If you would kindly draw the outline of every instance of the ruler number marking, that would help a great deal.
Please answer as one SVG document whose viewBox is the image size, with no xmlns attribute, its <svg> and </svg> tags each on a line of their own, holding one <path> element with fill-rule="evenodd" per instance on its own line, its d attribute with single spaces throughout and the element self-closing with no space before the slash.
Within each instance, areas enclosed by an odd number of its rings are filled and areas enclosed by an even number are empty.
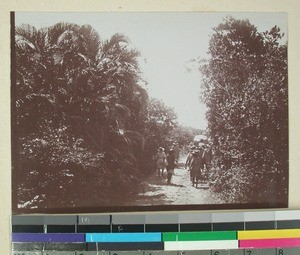
<svg viewBox="0 0 300 255">
<path fill-rule="evenodd" d="M 89 224 L 90 222 L 89 217 L 82 217 L 81 219 L 81 223 L 85 224 Z"/>
<path fill-rule="evenodd" d="M 278 255 L 284 255 L 284 251 L 281 249 L 278 250 Z"/>
</svg>

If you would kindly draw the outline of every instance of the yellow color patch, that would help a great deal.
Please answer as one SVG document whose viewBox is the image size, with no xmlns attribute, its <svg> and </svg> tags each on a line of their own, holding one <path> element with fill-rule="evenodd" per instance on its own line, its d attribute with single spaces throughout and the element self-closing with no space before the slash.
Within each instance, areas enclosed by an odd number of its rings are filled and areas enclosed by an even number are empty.
<svg viewBox="0 0 300 255">
<path fill-rule="evenodd" d="M 252 230 L 238 231 L 238 240 L 257 239 L 264 239 L 283 238 L 299 238 L 300 236 L 300 229 L 284 229 L 280 230 Z"/>
</svg>

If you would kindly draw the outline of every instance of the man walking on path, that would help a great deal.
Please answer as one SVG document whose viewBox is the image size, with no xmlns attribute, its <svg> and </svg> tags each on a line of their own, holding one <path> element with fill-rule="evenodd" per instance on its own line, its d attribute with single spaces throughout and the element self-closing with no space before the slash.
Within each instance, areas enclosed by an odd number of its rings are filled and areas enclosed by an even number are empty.
<svg viewBox="0 0 300 255">
<path fill-rule="evenodd" d="M 176 163 L 178 163 L 179 158 L 180 154 L 180 148 L 178 143 L 176 142 L 174 142 L 173 145 L 172 149 L 174 150 L 174 154 Z"/>
<path fill-rule="evenodd" d="M 200 144 L 199 157 L 201 162 L 200 165 L 200 174 L 199 179 L 202 184 L 206 183 L 208 179 L 208 165 L 206 164 L 206 160 L 208 156 L 208 152 L 206 148 L 205 144 L 201 143 L 203 144 Z"/>
<path fill-rule="evenodd" d="M 190 172 L 190 166 L 193 156 L 193 152 L 196 148 L 195 146 L 191 146 L 188 153 L 185 164 L 185 169 L 188 169 Z M 192 181 L 191 175 L 191 171 L 190 174 L 190 178 Z"/>
<path fill-rule="evenodd" d="M 164 170 L 166 166 L 166 155 L 164 151 L 164 148 L 160 147 L 159 147 L 158 151 L 155 157 L 155 158 L 157 161 L 157 165 L 158 175 L 161 176 L 163 175 Z"/>
<path fill-rule="evenodd" d="M 192 185 L 196 187 L 196 189 L 198 185 L 198 181 L 201 175 L 201 171 L 202 159 L 200 158 L 199 151 L 193 151 L 192 154 L 193 156 L 190 163 L 190 174 L 192 182 Z"/>
<path fill-rule="evenodd" d="M 167 156 L 167 181 L 169 185 L 171 183 L 171 179 L 174 172 L 174 170 L 176 166 L 175 152 L 174 149 L 171 148 L 169 151 L 168 155 Z"/>
</svg>

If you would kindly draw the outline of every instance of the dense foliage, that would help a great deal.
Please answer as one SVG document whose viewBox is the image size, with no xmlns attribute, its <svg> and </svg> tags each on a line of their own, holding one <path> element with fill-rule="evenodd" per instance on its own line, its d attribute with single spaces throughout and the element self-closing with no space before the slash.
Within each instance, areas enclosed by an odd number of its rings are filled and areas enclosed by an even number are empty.
<svg viewBox="0 0 300 255">
<path fill-rule="evenodd" d="M 186 154 L 188 153 L 188 149 L 191 144 L 194 140 L 194 138 L 198 135 L 204 134 L 206 132 L 203 130 L 187 126 L 181 125 L 177 125 L 169 134 L 168 136 L 169 140 L 173 142 L 177 142 L 182 149 L 182 152 Z"/>
<path fill-rule="evenodd" d="M 144 164 L 143 169 L 148 173 L 156 169 L 156 162 L 152 159 L 156 155 L 158 147 L 162 147 L 166 149 L 170 148 L 172 144 L 172 141 L 169 136 L 170 132 L 177 126 L 177 116 L 173 109 L 167 106 L 160 100 L 154 98 L 150 98 L 147 109 L 147 115 L 145 125 L 144 136 L 147 142 L 146 141 L 144 152 Z"/>
<path fill-rule="evenodd" d="M 44 210 L 72 207 L 81 208 L 114 205 L 114 196 L 121 197 L 128 193 L 136 191 L 140 183 L 140 175 L 145 162 L 143 158 L 145 145 L 150 140 L 155 142 L 150 149 L 151 154 L 156 146 L 162 143 L 159 138 L 172 127 L 176 117 L 173 113 L 167 110 L 165 119 L 156 111 L 152 99 L 148 105 L 149 98 L 141 78 L 138 62 L 139 53 L 131 47 L 125 36 L 118 34 L 103 42 L 99 35 L 90 25 L 81 26 L 68 23 L 60 23 L 53 26 L 39 29 L 26 24 L 15 28 L 14 81 L 12 98 L 13 110 L 12 117 L 13 139 L 13 205 L 15 211 L 25 211 L 30 208 L 40 212 Z M 165 130 L 156 135 L 158 129 Z M 147 131 L 151 125 L 152 131 Z"/>
<path fill-rule="evenodd" d="M 207 116 L 210 135 L 212 139 L 215 151 L 215 164 L 219 177 L 216 184 L 215 189 L 224 194 L 228 201 L 235 202 L 275 202 L 282 202 L 287 201 L 288 145 L 288 106 L 287 45 L 282 43 L 282 35 L 279 28 L 275 26 L 269 31 L 261 33 L 247 20 L 236 20 L 232 18 L 228 18 L 221 24 L 214 29 L 209 44 L 209 59 L 201 63 L 201 71 L 203 75 L 202 87 L 203 91 L 202 98 L 208 106 Z"/>
</svg>

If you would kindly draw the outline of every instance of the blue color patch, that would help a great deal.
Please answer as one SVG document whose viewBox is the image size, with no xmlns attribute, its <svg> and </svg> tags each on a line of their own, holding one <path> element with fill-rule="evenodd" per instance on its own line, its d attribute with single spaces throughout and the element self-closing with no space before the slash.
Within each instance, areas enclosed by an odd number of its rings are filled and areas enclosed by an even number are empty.
<svg viewBox="0 0 300 255">
<path fill-rule="evenodd" d="M 57 234 L 47 233 L 46 234 L 42 233 L 37 233 L 39 234 L 33 233 L 12 233 L 12 242 L 84 242 L 84 234 L 72 234 L 68 233 L 60 234 L 62 233 Z"/>
<path fill-rule="evenodd" d="M 86 242 L 162 242 L 162 234 L 160 233 L 99 233 L 87 233 L 86 236 Z"/>
</svg>

